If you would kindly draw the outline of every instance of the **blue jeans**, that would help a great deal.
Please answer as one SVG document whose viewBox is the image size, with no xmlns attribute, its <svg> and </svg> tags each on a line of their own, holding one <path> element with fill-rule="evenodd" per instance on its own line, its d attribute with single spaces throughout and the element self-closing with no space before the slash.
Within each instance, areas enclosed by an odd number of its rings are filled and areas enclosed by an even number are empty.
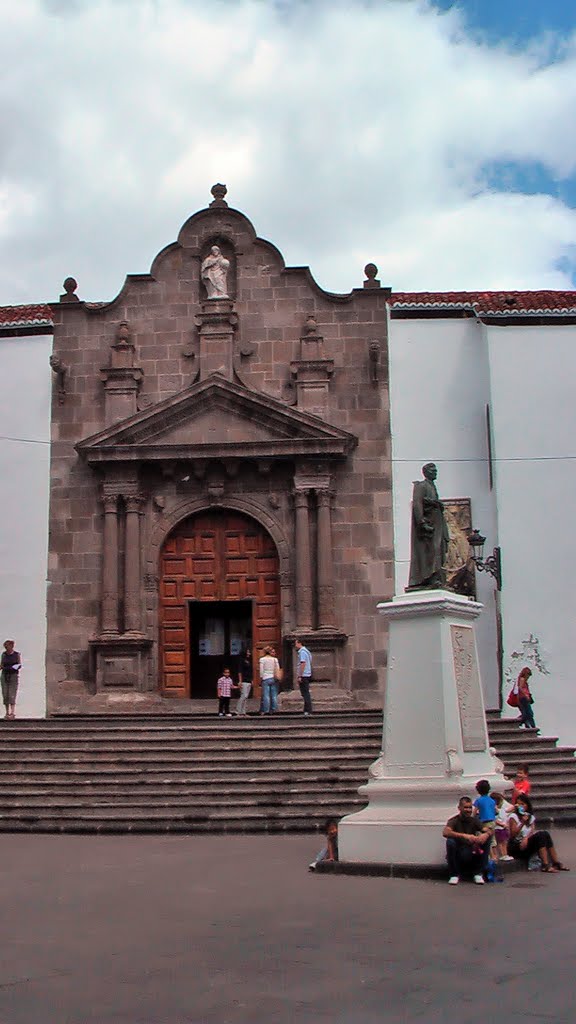
<svg viewBox="0 0 576 1024">
<path fill-rule="evenodd" d="M 277 711 L 278 684 L 274 678 L 262 679 L 262 688 L 260 712 L 264 714 Z"/>
<path fill-rule="evenodd" d="M 449 837 L 446 842 L 446 856 L 450 876 L 459 876 L 463 874 L 484 874 L 488 866 L 490 840 L 486 841 L 481 848 L 482 853 L 474 853 L 472 847 L 467 843 Z"/>
<path fill-rule="evenodd" d="M 531 704 L 528 698 L 519 698 L 519 708 L 522 718 L 522 723 L 530 728 L 535 728 L 535 722 Z"/>
</svg>

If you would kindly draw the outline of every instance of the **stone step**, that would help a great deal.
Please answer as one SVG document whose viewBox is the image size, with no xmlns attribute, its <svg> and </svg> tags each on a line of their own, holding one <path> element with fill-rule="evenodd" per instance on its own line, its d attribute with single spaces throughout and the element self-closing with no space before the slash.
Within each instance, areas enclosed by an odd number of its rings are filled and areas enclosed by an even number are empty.
<svg viewBox="0 0 576 1024">
<path fill-rule="evenodd" d="M 233 716 L 222 721 L 218 715 L 205 716 L 174 721 L 170 719 L 159 722 L 125 721 L 74 722 L 60 723 L 53 719 L 45 720 L 26 719 L 10 721 L 0 720 L 0 731 L 3 738 L 13 734 L 43 734 L 51 738 L 73 735 L 81 736 L 106 734 L 115 735 L 155 736 L 212 733 L 216 724 L 237 730 L 292 732 L 296 730 L 307 732 L 313 729 L 314 733 L 352 730 L 382 733 L 381 716 L 367 715 L 356 718 L 349 716 L 316 715 L 308 716 L 300 715 L 296 716 L 279 714 L 272 716 Z"/>
<path fill-rule="evenodd" d="M 187 737 L 158 740 L 123 739 L 119 741 L 109 737 L 96 740 L 88 739 L 78 739 L 72 742 L 62 738 L 53 742 L 45 740 L 31 742 L 29 737 L 18 740 L 12 737 L 1 744 L 0 757 L 19 752 L 36 755 L 53 753 L 59 756 L 84 752 L 91 754 L 112 753 L 120 750 L 127 753 L 150 752 L 157 756 L 166 753 L 174 753 L 189 748 L 203 754 L 217 754 L 221 751 L 252 751 L 311 750 L 311 744 L 317 750 L 344 750 L 366 746 L 370 749 L 379 747 L 379 737 L 348 732 L 337 735 L 306 736 L 292 735 L 231 736 L 228 732 L 220 736 L 196 738 L 192 741 Z"/>
<path fill-rule="evenodd" d="M 170 816 L 176 820 L 192 822 L 199 820 L 216 820 L 232 824 L 242 821 L 244 816 L 264 817 L 268 813 L 276 817 L 283 813 L 290 817 L 318 816 L 320 811 L 324 818 L 333 812 L 335 804 L 331 797 L 320 795 L 313 801 L 296 798 L 284 801 L 258 803 L 253 801 L 244 806 L 238 803 L 221 802 L 217 804 L 202 806 L 195 804 L 188 806 L 176 804 L 170 807 Z M 96 819 L 113 821 L 119 818 L 136 822 L 150 822 L 168 817 L 166 808 L 153 806 L 139 807 L 116 805 L 111 807 L 61 808 L 14 808 L 0 813 L 0 821 L 4 824 L 17 818 L 38 818 L 46 820 L 55 818 L 62 822 L 81 819 L 90 820 Z M 359 797 L 346 799 L 346 806 L 362 806 L 363 802 Z"/>
<path fill-rule="evenodd" d="M 322 808 L 321 813 L 310 812 L 310 814 L 289 816 L 285 811 L 279 817 L 269 813 L 245 815 L 241 819 L 233 821 L 202 819 L 179 820 L 172 816 L 152 821 L 134 821 L 129 818 L 110 820 L 80 818 L 61 822 L 58 818 L 23 817 L 6 822 L 0 821 L 0 833 L 63 834 L 139 834 L 174 834 L 191 835 L 214 834 L 247 834 L 308 833 L 321 830 L 327 817 L 333 814 Z M 349 813 L 358 808 L 354 805 L 342 809 L 342 814 Z"/>
<path fill-rule="evenodd" d="M 136 715 L 132 714 L 114 715 L 55 715 L 46 719 L 15 719 L 9 722 L 0 722 L 7 729 L 26 728 L 30 729 L 51 728 L 56 731 L 67 729 L 126 729 L 139 727 L 149 729 L 170 729 L 182 726 L 209 728 L 217 718 L 215 701 L 209 711 L 194 715 Z M 353 726 L 359 723 L 375 724 L 382 730 L 382 711 L 360 710 L 356 711 L 325 712 L 310 717 L 314 722 L 315 728 L 331 728 L 334 722 L 346 723 Z M 291 727 L 299 723 L 303 726 L 310 724 L 301 712 L 278 712 L 274 715 L 259 715 L 253 710 L 240 721 L 246 724 L 260 723 L 275 728 L 284 726 Z M 234 712 L 235 698 L 233 696 L 231 708 Z"/>
<path fill-rule="evenodd" d="M 7 816 L 20 812 L 22 808 L 54 812 L 60 809 L 64 815 L 81 809 L 104 808 L 117 810 L 138 815 L 145 812 L 156 813 L 158 808 L 172 807 L 184 813 L 197 808 L 230 808 L 295 805 L 303 804 L 313 807 L 317 798 L 317 789 L 312 786 L 286 786 L 274 788 L 251 787 L 235 791 L 224 787 L 205 791 L 200 793 L 193 791 L 175 794 L 163 792 L 136 796 L 124 793 L 120 795 L 68 794 L 63 797 L 45 793 L 32 796 L 19 793 L 17 799 L 13 796 L 0 797 L 0 815 Z M 334 804 L 357 799 L 357 789 L 336 784 L 330 788 L 330 799 Z"/>
<path fill-rule="evenodd" d="M 123 751 L 104 753 L 77 754 L 65 756 L 59 753 L 52 755 L 37 753 L 29 754 L 22 759 L 12 754 L 9 770 L 22 769 L 44 765 L 64 769 L 68 766 L 92 766 L 95 771 L 106 766 L 130 766 L 139 767 L 170 766 L 185 769 L 194 766 L 200 761 L 212 761 L 216 764 L 238 765 L 247 761 L 247 751 L 241 757 L 237 751 L 219 750 L 217 758 L 206 758 L 185 748 L 184 750 L 165 753 L 159 759 L 154 752 L 147 750 L 132 754 Z M 348 749 L 340 746 L 313 751 L 303 748 L 297 750 L 266 748 L 251 751 L 253 763 L 267 762 L 282 765 L 299 764 L 337 764 L 360 758 L 364 761 L 372 755 L 351 745 Z M 378 752 L 375 747 L 373 760 Z"/>
</svg>

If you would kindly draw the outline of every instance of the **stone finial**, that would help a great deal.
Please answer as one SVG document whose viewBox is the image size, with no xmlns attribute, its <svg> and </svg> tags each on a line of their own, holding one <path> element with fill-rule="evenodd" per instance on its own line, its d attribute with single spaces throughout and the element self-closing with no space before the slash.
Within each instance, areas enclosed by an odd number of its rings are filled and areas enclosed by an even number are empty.
<svg viewBox="0 0 576 1024">
<path fill-rule="evenodd" d="M 306 320 L 304 327 L 304 335 L 313 335 L 317 334 L 318 329 L 318 325 L 316 320 L 313 315 L 309 315 Z"/>
<path fill-rule="evenodd" d="M 134 366 L 135 348 L 130 327 L 127 321 L 121 321 L 117 327 L 111 347 L 111 357 L 110 366 L 113 368 L 130 368 Z"/>
<path fill-rule="evenodd" d="M 366 280 L 362 283 L 364 288 L 380 288 L 382 283 L 377 279 L 378 269 L 377 265 L 373 263 L 369 263 L 364 267 L 364 272 L 366 276 Z"/>
<path fill-rule="evenodd" d="M 123 347 L 133 346 L 131 339 L 131 333 L 129 325 L 127 321 L 122 321 L 118 326 L 113 344 L 113 346 L 118 348 Z"/>
<path fill-rule="evenodd" d="M 212 186 L 211 191 L 212 196 L 214 197 L 213 202 L 210 203 L 210 207 L 227 207 L 228 205 L 225 199 L 227 192 L 227 188 L 225 184 L 217 183 Z"/>
<path fill-rule="evenodd" d="M 64 293 L 60 295 L 60 302 L 73 302 L 80 301 L 78 296 L 75 293 L 78 286 L 77 281 L 72 277 L 67 277 L 63 283 Z"/>
</svg>

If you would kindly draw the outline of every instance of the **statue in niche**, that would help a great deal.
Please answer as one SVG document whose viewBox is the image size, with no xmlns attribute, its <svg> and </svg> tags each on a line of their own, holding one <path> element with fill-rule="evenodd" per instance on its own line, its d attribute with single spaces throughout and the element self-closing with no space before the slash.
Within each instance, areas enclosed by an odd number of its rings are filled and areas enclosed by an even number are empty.
<svg viewBox="0 0 576 1024">
<path fill-rule="evenodd" d="M 444 588 L 446 581 L 445 565 L 449 539 L 448 527 L 444 515 L 443 504 L 439 498 L 435 483 L 438 469 L 434 463 L 428 463 L 421 468 L 425 479 L 414 483 L 412 507 L 411 554 L 409 584 L 406 590 L 435 589 Z"/>
<path fill-rule="evenodd" d="M 209 253 L 203 261 L 201 267 L 201 277 L 206 289 L 208 298 L 213 299 L 228 298 L 227 281 L 227 276 L 230 265 L 230 261 L 223 256 L 218 245 L 213 245 Z"/>
</svg>

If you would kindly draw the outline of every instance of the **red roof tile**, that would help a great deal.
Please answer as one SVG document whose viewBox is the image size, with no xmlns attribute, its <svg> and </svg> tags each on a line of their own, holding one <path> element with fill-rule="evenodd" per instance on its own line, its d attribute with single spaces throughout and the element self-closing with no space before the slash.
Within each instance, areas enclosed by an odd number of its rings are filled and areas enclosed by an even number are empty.
<svg viewBox="0 0 576 1024">
<path fill-rule="evenodd" d="M 551 315 L 576 315 L 576 291 L 543 290 L 539 291 L 429 292 L 393 292 L 390 297 L 390 303 L 393 308 L 410 310 L 425 309 L 433 310 L 452 309 L 468 309 L 480 316 Z M 50 326 L 54 323 L 50 306 L 43 304 L 16 306 L 0 306 L 0 329 L 39 326 Z M 95 308 L 101 304 L 85 304 Z"/>
<path fill-rule="evenodd" d="M 576 312 L 576 291 L 562 291 L 547 290 L 543 291 L 432 292 L 393 292 L 389 300 L 393 307 L 404 309 L 469 309 L 480 315 L 556 315 Z"/>
<path fill-rule="evenodd" d="M 9 328 L 20 328 L 30 326 L 51 326 L 53 323 L 52 312 L 49 306 L 37 304 L 35 305 L 9 306 L 0 306 L 0 328 L 4 329 Z"/>
</svg>

